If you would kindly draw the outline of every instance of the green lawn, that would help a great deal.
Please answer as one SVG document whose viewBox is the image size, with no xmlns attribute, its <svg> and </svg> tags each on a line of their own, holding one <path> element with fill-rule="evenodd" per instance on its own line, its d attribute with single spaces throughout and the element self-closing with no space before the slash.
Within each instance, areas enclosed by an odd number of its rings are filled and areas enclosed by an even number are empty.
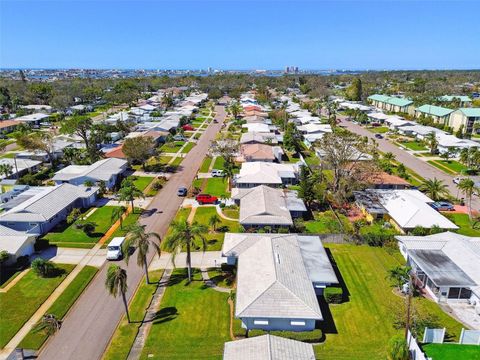
<svg viewBox="0 0 480 360">
<path fill-rule="evenodd" d="M 425 145 L 420 142 L 416 141 L 411 141 L 407 142 L 402 142 L 401 145 L 402 145 L 409 149 L 413 151 L 423 151 L 427 150 L 427 147 L 423 146 Z"/>
<path fill-rule="evenodd" d="M 220 232 L 218 231 L 214 232 L 211 228 L 210 233 L 206 234 L 207 246 L 207 251 L 217 251 L 221 250 L 223 243 L 225 232 Z M 215 207 L 211 206 L 197 208 L 194 219 L 193 220 L 205 225 L 210 228 L 209 224 L 209 220 L 214 214 L 218 215 Z M 228 227 L 228 232 L 238 232 L 240 226 L 238 222 L 226 220 L 219 217 L 221 221 L 217 226 L 217 230 L 223 226 Z M 202 250 L 199 244 L 198 245 L 198 250 Z"/>
<path fill-rule="evenodd" d="M 188 142 L 185 146 L 181 151 L 181 153 L 188 153 L 195 145 L 196 144 L 192 142 Z"/>
<path fill-rule="evenodd" d="M 178 152 L 185 142 L 183 141 L 175 141 L 175 142 L 162 145 L 161 147 L 161 151 L 164 153 L 174 153 Z"/>
<path fill-rule="evenodd" d="M 163 269 L 149 272 L 150 281 L 151 283 L 147 285 L 143 279 L 129 306 L 130 315 L 133 322 L 128 324 L 125 314 L 123 317 L 114 333 L 110 343 L 102 359 L 105 360 L 113 360 L 126 359 L 137 334 L 138 329 L 141 324 L 139 321 L 143 320 L 144 315 L 147 308 L 155 291 L 157 286 L 156 282 L 158 282 L 163 274 Z"/>
<path fill-rule="evenodd" d="M 428 163 L 440 170 L 448 174 L 452 175 L 456 175 L 457 173 L 458 172 L 454 171 L 440 163 L 440 161 L 438 160 L 429 160 Z"/>
<path fill-rule="evenodd" d="M 326 244 L 326 248 L 330 250 L 341 274 L 349 293 L 349 300 L 341 304 L 329 306 L 333 321 L 329 319 L 331 315 L 324 311 L 324 316 L 327 320 L 323 325 L 326 336 L 325 343 L 315 346 L 315 351 L 318 359 L 355 360 L 385 359 L 388 342 L 392 336 L 402 334 L 404 330 L 398 330 L 393 327 L 394 313 L 404 304 L 404 300 L 393 293 L 389 282 L 386 277 L 388 270 L 404 262 L 399 252 L 391 254 L 383 248 L 366 246 Z M 459 337 L 462 325 L 443 312 L 437 304 L 423 298 L 414 298 L 412 304 L 419 313 L 437 315 L 441 326 L 445 326 L 455 339 Z"/>
<path fill-rule="evenodd" d="M 139 190 L 144 191 L 147 187 L 152 181 L 155 177 L 139 176 L 135 176 L 131 177 L 134 178 L 133 182 L 134 184 Z"/>
<path fill-rule="evenodd" d="M 171 165 L 176 166 L 180 165 L 182 162 L 184 158 L 180 157 L 176 157 L 172 162 Z"/>
<path fill-rule="evenodd" d="M 180 208 L 177 212 L 175 216 L 174 221 L 182 221 L 187 219 L 191 211 L 191 208 Z M 166 235 L 167 237 L 170 232 L 170 227 L 167 231 Z"/>
<path fill-rule="evenodd" d="M 134 213 L 129 213 L 125 219 L 124 219 L 121 227 L 119 226 L 105 243 L 104 246 L 107 246 L 109 241 L 115 237 L 119 237 L 126 236 L 129 227 L 138 221 L 139 218 L 141 214 L 142 209 L 138 208 L 136 208 Z"/>
<path fill-rule="evenodd" d="M 335 216 L 332 211 L 326 211 L 322 213 L 314 213 L 314 220 L 306 221 L 305 223 L 306 229 L 308 233 L 320 234 L 329 233 L 343 233 L 347 232 L 353 228 L 350 222 L 347 217 L 341 214 L 337 214 L 340 219 L 341 225 Z"/>
<path fill-rule="evenodd" d="M 226 178 L 218 177 L 214 177 L 216 178 L 208 178 L 207 183 L 203 192 L 211 195 L 219 197 L 219 198 L 230 197 L 230 193 L 227 191 L 228 181 Z"/>
<path fill-rule="evenodd" d="M 6 293 L 0 293 L 0 348 L 3 348 L 8 342 L 44 302 L 71 271 L 75 265 L 57 264 L 57 266 L 63 273 L 58 276 L 49 278 L 43 278 L 39 277 L 31 270 L 16 284 Z"/>
<path fill-rule="evenodd" d="M 368 130 L 374 133 L 385 133 L 389 131 L 390 129 L 388 127 L 384 127 L 380 126 L 378 127 L 369 127 Z"/>
<path fill-rule="evenodd" d="M 224 158 L 220 157 L 216 157 L 215 160 L 213 167 L 213 169 L 222 170 L 224 170 Z"/>
<path fill-rule="evenodd" d="M 459 162 L 454 160 L 448 160 L 450 161 L 442 160 L 435 160 L 439 163 L 453 171 L 457 173 L 461 173 L 463 171 L 468 170 L 468 167 L 465 166 Z"/>
<path fill-rule="evenodd" d="M 186 281 L 186 269 L 176 269 L 173 273 L 169 285 L 164 295 L 157 319 L 153 321 L 151 330 L 146 340 L 141 359 L 222 359 L 224 343 L 230 340 L 229 335 L 229 307 L 227 302 L 228 294 L 215 291 L 204 286 L 199 273 L 195 273 L 195 280 L 187 286 Z"/>
<path fill-rule="evenodd" d="M 468 214 L 456 213 L 451 214 L 447 213 L 442 213 L 453 222 L 460 228 L 456 232 L 463 235 L 469 236 L 473 236 L 477 237 L 480 236 L 480 230 L 474 229 L 472 228 L 472 224 L 469 218 Z"/>
<path fill-rule="evenodd" d="M 205 157 L 199 170 L 200 173 L 208 173 L 209 169 L 212 159 L 213 158 L 206 156 L 208 157 Z"/>
<path fill-rule="evenodd" d="M 230 218 L 237 219 L 239 218 L 239 209 L 225 208 L 223 208 L 222 211 L 224 215 Z"/>
<path fill-rule="evenodd" d="M 54 314 L 59 319 L 63 319 L 63 318 L 74 303 L 98 271 L 97 267 L 85 266 L 78 274 L 72 282 L 46 312 L 48 314 Z M 19 346 L 23 348 L 38 350 L 49 336 L 43 331 L 34 332 L 32 329 L 22 341 Z"/>
<path fill-rule="evenodd" d="M 99 208 L 91 215 L 85 221 L 96 223 L 96 227 L 94 231 L 91 235 L 87 235 L 82 229 L 77 229 L 75 225 L 76 223 L 80 222 L 80 220 L 68 226 L 64 223 L 60 224 L 43 238 L 46 239 L 51 243 L 61 244 L 63 246 L 68 247 L 72 243 L 96 243 L 113 224 L 111 216 L 116 207 L 112 206 L 106 206 Z"/>
<path fill-rule="evenodd" d="M 447 344 L 436 344 L 432 343 L 423 345 L 422 348 L 426 355 L 434 360 L 480 360 L 480 346 L 476 345 Z"/>
</svg>

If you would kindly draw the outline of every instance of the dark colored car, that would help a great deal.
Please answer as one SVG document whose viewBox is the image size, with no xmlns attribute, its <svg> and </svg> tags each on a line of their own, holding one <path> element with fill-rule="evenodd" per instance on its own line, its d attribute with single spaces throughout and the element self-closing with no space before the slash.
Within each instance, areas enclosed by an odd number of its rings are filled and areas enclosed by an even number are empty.
<svg viewBox="0 0 480 360">
<path fill-rule="evenodd" d="M 448 202 L 441 201 L 439 202 L 435 202 L 430 205 L 436 210 L 439 211 L 453 211 L 455 210 L 454 205 Z"/>
<path fill-rule="evenodd" d="M 381 134 L 377 133 L 376 135 L 375 133 L 375 138 L 379 139 L 383 139 L 383 136 Z"/>
<path fill-rule="evenodd" d="M 200 205 L 205 204 L 215 204 L 218 200 L 218 198 L 214 196 L 207 194 L 200 194 L 196 196 L 197 203 L 198 202 Z"/>
</svg>

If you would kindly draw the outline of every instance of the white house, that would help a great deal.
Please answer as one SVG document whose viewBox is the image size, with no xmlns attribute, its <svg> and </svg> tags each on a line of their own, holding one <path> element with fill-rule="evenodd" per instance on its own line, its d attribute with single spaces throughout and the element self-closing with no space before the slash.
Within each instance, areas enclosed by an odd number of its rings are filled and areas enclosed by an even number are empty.
<svg viewBox="0 0 480 360">
<path fill-rule="evenodd" d="M 18 231 L 12 229 L 2 225 L 0 225 L 0 251 L 6 250 L 9 255 L 9 257 L 6 262 L 8 264 L 16 261 L 19 257 L 29 255 L 34 252 L 34 246 L 36 239 L 36 235 Z"/>
<path fill-rule="evenodd" d="M 238 260 L 236 301 L 235 308 L 235 317 L 242 320 L 242 326 L 247 329 L 309 331 L 315 329 L 315 322 L 323 319 L 317 298 L 317 294 L 322 294 L 325 287 L 338 282 L 337 278 L 320 240 L 317 236 L 306 236 L 295 234 L 252 234 L 246 233 L 238 234 L 226 233 L 222 251 L 230 263 Z"/>
<path fill-rule="evenodd" d="M 267 162 L 246 162 L 241 164 L 241 168 L 239 174 L 235 175 L 233 180 L 236 187 L 241 188 L 251 188 L 260 185 L 266 185 L 274 187 L 279 187 L 283 185 L 294 184 L 298 182 L 299 170 L 299 165 L 295 164 L 283 164 Z"/>
<path fill-rule="evenodd" d="M 396 236 L 400 251 L 415 274 L 416 285 L 425 290 L 431 298 L 438 302 L 467 301 L 480 307 L 480 237 L 470 237 L 450 232 L 445 232 L 426 236 Z"/>
<path fill-rule="evenodd" d="M 469 134 L 473 133 L 474 124 L 480 122 L 480 108 L 461 108 L 451 113 L 449 121 L 449 126 L 455 131 L 457 131 L 463 126 L 464 133 Z"/>
<path fill-rule="evenodd" d="M 104 181 L 107 188 L 110 189 L 114 187 L 122 174 L 126 171 L 128 162 L 126 160 L 115 158 L 107 158 L 90 165 L 70 165 L 56 172 L 52 179 L 57 184 L 69 183 L 75 185 L 81 185 L 88 181 L 92 181 L 93 183 L 97 183 L 101 181 Z"/>
<path fill-rule="evenodd" d="M 34 160 L 26 158 L 15 158 L 17 159 L 9 158 L 0 158 L 0 165 L 6 165 L 10 167 L 11 171 L 9 175 L 5 177 L 5 174 L 0 174 L 0 179 L 9 178 L 20 177 L 28 172 L 33 172 L 37 171 L 42 163 L 42 161 Z"/>
</svg>

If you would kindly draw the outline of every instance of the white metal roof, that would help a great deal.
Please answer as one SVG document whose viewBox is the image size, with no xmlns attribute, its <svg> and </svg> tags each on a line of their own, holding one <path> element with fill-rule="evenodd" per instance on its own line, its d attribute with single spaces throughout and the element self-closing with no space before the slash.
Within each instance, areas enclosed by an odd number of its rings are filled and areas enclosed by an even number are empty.
<svg viewBox="0 0 480 360">
<path fill-rule="evenodd" d="M 90 165 L 70 165 L 56 172 L 56 173 L 52 179 L 58 181 L 67 181 L 82 177 L 87 177 L 98 180 L 108 181 L 113 175 L 117 175 L 124 171 L 123 167 L 127 164 L 126 160 L 115 158 L 110 158 L 106 159 L 100 160 Z"/>
<path fill-rule="evenodd" d="M 299 170 L 297 165 L 293 164 L 282 164 L 266 162 L 247 162 L 242 164 L 239 174 L 235 178 L 236 183 L 272 184 L 282 184 L 282 178 L 295 178 L 295 177 Z"/>
</svg>

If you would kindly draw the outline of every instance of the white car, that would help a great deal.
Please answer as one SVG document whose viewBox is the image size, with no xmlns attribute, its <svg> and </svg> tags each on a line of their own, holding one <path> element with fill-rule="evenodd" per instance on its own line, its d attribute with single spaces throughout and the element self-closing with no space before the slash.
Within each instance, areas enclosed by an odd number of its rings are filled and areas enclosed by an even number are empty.
<svg viewBox="0 0 480 360">
<path fill-rule="evenodd" d="M 225 175 L 224 171 L 223 170 L 213 169 L 211 173 L 211 176 L 214 177 L 224 177 Z"/>
<path fill-rule="evenodd" d="M 122 246 L 125 240 L 125 237 L 116 237 L 111 240 L 107 247 L 107 257 L 106 255 L 107 260 L 119 260 L 123 257 Z"/>
</svg>

